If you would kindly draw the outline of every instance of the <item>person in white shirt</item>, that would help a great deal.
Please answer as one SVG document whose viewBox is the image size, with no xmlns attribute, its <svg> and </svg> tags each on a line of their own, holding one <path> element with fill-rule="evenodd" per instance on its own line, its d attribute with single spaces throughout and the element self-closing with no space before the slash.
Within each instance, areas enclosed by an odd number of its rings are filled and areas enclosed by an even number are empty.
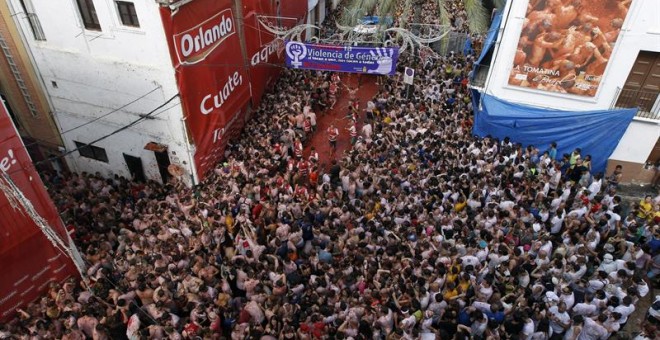
<svg viewBox="0 0 660 340">
<path fill-rule="evenodd" d="M 565 303 L 566 307 L 566 309 L 570 311 L 573 307 L 575 303 L 575 297 L 573 292 L 571 288 L 567 286 L 563 288 L 562 287 L 562 291 L 560 297 L 559 296 L 561 302 Z"/>
<path fill-rule="evenodd" d="M 388 335 L 392 332 L 394 325 L 393 315 L 392 310 L 384 306 L 381 309 L 381 316 L 378 318 L 377 323 L 380 327 L 381 331 L 381 334 Z"/>
<path fill-rule="evenodd" d="M 554 334 L 563 334 L 570 326 L 570 316 L 567 310 L 566 302 L 560 301 L 558 305 L 550 307 L 548 310 L 548 316 L 550 320 L 550 326 L 552 329 Z"/>
<path fill-rule="evenodd" d="M 588 197 L 590 201 L 591 200 L 601 191 L 602 185 L 602 173 L 597 173 L 593 178 L 593 182 L 589 185 L 588 189 L 590 193 Z"/>
<path fill-rule="evenodd" d="M 612 255 L 608 253 L 603 256 L 603 260 L 599 266 L 597 271 L 602 271 L 608 274 L 609 274 L 616 271 L 617 270 L 617 266 L 616 261 L 615 263 Z"/>
<path fill-rule="evenodd" d="M 622 300 L 622 304 L 616 307 L 615 307 L 613 311 L 621 314 L 621 318 L 619 319 L 619 323 L 623 325 L 627 322 L 629 316 L 635 311 L 635 307 L 632 303 L 632 298 L 629 296 L 625 296 Z"/>
<path fill-rule="evenodd" d="M 607 338 L 611 337 L 613 333 L 615 333 L 619 331 L 621 327 L 621 325 L 619 322 L 621 318 L 621 314 L 616 312 L 612 312 L 608 318 L 601 324 L 607 329 L 608 333 Z"/>
<path fill-rule="evenodd" d="M 562 210 L 558 210 L 556 215 L 551 219 L 551 223 L 552 227 L 551 226 L 550 233 L 554 235 L 555 235 L 560 233 L 563 225 L 564 219 L 564 211 Z"/>
<path fill-rule="evenodd" d="M 480 301 L 488 301 L 492 295 L 493 293 L 493 288 L 491 284 L 492 283 L 487 280 L 483 280 L 477 288 L 476 291 L 477 295 L 477 299 Z"/>
<path fill-rule="evenodd" d="M 594 316 L 598 314 L 598 310 L 597 306 L 593 304 L 593 295 L 589 294 L 585 294 L 585 301 L 577 304 L 573 307 L 572 311 L 573 315 L 580 315 L 586 317 L 590 317 Z"/>
<path fill-rule="evenodd" d="M 428 305 L 428 310 L 433 311 L 435 315 L 442 315 L 447 307 L 448 305 L 446 301 L 445 302 L 442 295 L 443 294 L 438 292 L 433 295 L 432 296 L 432 302 Z"/>
<path fill-rule="evenodd" d="M 633 277 L 633 281 L 637 290 L 639 297 L 645 297 L 650 291 L 649 287 L 646 282 L 642 277 L 641 275 L 634 275 Z"/>
<path fill-rule="evenodd" d="M 577 340 L 582 331 L 584 323 L 584 319 L 586 319 L 581 315 L 577 315 L 573 317 L 572 323 L 571 325 L 565 334 L 563 339 L 566 340 Z"/>
<path fill-rule="evenodd" d="M 606 340 L 608 335 L 608 331 L 601 323 L 607 320 L 608 316 L 602 313 L 598 318 L 598 322 L 590 318 L 584 318 L 584 325 L 577 340 Z"/>
<path fill-rule="evenodd" d="M 568 213 L 568 216 L 574 216 L 572 217 L 582 218 L 586 213 L 588 211 L 586 206 L 582 203 L 578 203 L 578 207 L 576 209 L 572 210 Z"/>
<path fill-rule="evenodd" d="M 527 312 L 523 312 L 523 319 L 525 323 L 524 323 L 521 336 L 521 339 L 527 340 L 531 339 L 535 331 L 535 326 L 534 321 L 529 315 Z"/>
<path fill-rule="evenodd" d="M 484 333 L 488 325 L 488 318 L 482 311 L 476 310 L 470 313 L 470 318 L 472 322 L 470 326 L 470 334 L 475 337 L 481 337 Z"/>
<path fill-rule="evenodd" d="M 361 132 L 364 137 L 367 144 L 370 144 L 372 141 L 372 135 L 373 131 L 371 123 L 367 122 L 366 121 L 361 130 Z"/>
</svg>

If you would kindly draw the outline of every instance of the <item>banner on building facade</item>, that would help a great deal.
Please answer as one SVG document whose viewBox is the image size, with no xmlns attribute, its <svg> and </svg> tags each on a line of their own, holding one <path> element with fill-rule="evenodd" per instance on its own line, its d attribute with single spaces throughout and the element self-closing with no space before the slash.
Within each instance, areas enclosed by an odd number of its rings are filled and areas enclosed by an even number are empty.
<svg viewBox="0 0 660 340">
<path fill-rule="evenodd" d="M 631 1 L 583 0 L 566 4 L 560 1 L 540 1 L 528 7 L 508 82 L 511 85 L 559 93 L 565 93 L 591 97 L 595 96 L 628 12 Z"/>
<path fill-rule="evenodd" d="M 297 69 L 306 69 L 341 72 L 360 73 L 365 73 L 379 75 L 390 75 L 395 74 L 399 51 L 398 47 L 364 47 L 342 46 L 303 43 L 294 41 L 287 41 L 285 46 L 286 60 L 286 66 Z"/>
<path fill-rule="evenodd" d="M 257 107 L 266 89 L 274 84 L 284 64 L 284 41 L 276 37 L 263 26 L 279 30 L 291 29 L 300 23 L 300 19 L 293 17 L 283 17 L 276 15 L 282 11 L 276 7 L 281 5 L 279 1 L 275 4 L 270 0 L 245 1 L 243 10 L 244 16 L 243 24 L 245 40 L 250 67 L 250 75 L 253 107 Z M 297 3 L 301 6 L 307 6 L 307 0 L 292 0 L 287 3 Z"/>
<path fill-rule="evenodd" d="M 231 0 L 198 0 L 184 5 L 173 11 L 166 7 L 161 7 L 161 15 L 169 45 L 187 125 L 195 145 L 194 161 L 200 181 L 212 169 L 223 156 L 229 138 L 239 134 L 245 122 L 245 114 L 250 97 L 250 77 L 244 63 L 236 19 Z"/>
<path fill-rule="evenodd" d="M 78 276 L 74 263 L 50 242 L 11 191 L 3 176 L 0 194 L 0 268 L 2 268 L 2 279 L 0 279 L 0 322 L 14 318 L 17 308 L 23 307 L 47 291 L 51 282 L 60 282 L 71 276 Z M 32 205 L 36 213 L 68 244 L 68 236 L 56 209 L 4 107 L 0 101 L 0 174 L 6 173 L 13 184 Z"/>
</svg>

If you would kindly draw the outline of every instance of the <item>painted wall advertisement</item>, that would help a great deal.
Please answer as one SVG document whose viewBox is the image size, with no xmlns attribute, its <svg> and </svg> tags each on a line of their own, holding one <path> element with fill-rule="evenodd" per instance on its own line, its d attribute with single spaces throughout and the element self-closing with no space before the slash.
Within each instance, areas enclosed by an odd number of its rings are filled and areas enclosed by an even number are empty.
<svg viewBox="0 0 660 340">
<path fill-rule="evenodd" d="M 8 194 L 5 190 L 0 190 L 0 268 L 2 268 L 2 279 L 0 279 L 0 322 L 13 318 L 17 309 L 32 301 L 48 290 L 50 282 L 60 282 L 71 276 L 77 276 L 77 271 L 72 261 L 53 246 L 26 211 L 13 195 Z M 0 173 L 6 173 L 13 183 L 31 203 L 35 210 L 62 239 L 68 239 L 64 226 L 35 168 L 2 103 L 0 103 Z M 10 183 L 0 176 L 2 186 L 10 187 Z"/>
<path fill-rule="evenodd" d="M 508 83 L 517 86 L 559 93 L 566 93 L 591 97 L 595 96 L 628 12 L 631 0 L 589 0 L 573 1 L 549 0 L 530 0 Z"/>
<path fill-rule="evenodd" d="M 357 47 L 302 43 L 294 41 L 287 41 L 285 48 L 287 66 L 294 68 L 319 70 L 340 72 L 363 73 L 382 75 L 391 75 L 395 73 L 399 50 L 398 47 Z"/>
</svg>

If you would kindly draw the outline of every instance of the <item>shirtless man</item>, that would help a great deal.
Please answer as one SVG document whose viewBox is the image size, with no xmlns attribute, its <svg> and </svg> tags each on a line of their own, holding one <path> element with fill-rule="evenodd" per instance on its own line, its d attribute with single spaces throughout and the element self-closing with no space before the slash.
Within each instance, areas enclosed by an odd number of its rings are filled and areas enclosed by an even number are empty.
<svg viewBox="0 0 660 340">
<path fill-rule="evenodd" d="M 552 12 L 555 16 L 553 23 L 553 28 L 557 30 L 568 28 L 573 21 L 578 17 L 578 12 L 576 8 L 576 4 L 579 4 L 579 0 L 571 1 L 568 5 L 563 4 L 561 0 L 549 0 L 547 6 Z"/>
<path fill-rule="evenodd" d="M 529 12 L 528 10 L 528 15 L 526 15 L 525 21 L 523 25 L 523 31 L 527 31 L 529 36 L 533 36 L 539 31 L 544 31 L 554 26 L 554 22 L 556 18 L 556 16 L 552 11 L 550 6 L 547 7 L 540 10 Z"/>
<path fill-rule="evenodd" d="M 619 12 L 619 13 L 618 17 L 622 18 L 626 17 L 631 4 L 632 0 L 610 0 L 610 2 L 617 2 L 616 6 Z"/>
<path fill-rule="evenodd" d="M 567 59 L 560 59 L 554 61 L 549 65 L 545 68 L 559 71 L 561 78 L 557 80 L 560 86 L 566 89 L 571 88 L 575 84 L 575 80 L 577 76 L 575 69 L 575 64 L 571 61 Z"/>
<path fill-rule="evenodd" d="M 618 36 L 623 25 L 624 19 L 620 18 L 615 18 L 611 21 L 611 25 L 612 29 L 604 34 L 606 41 L 612 44 L 617 40 Z"/>
<path fill-rule="evenodd" d="M 543 60 L 547 53 L 548 49 L 556 48 L 560 45 L 562 41 L 561 36 L 558 32 L 551 32 L 547 33 L 544 33 L 540 35 L 535 39 L 534 44 L 530 58 L 528 59 L 528 63 L 533 66 L 539 66 Z"/>
<path fill-rule="evenodd" d="M 575 63 L 575 68 L 579 69 L 585 67 L 592 57 L 595 57 L 597 60 L 607 62 L 607 59 L 604 59 L 597 47 L 591 42 L 587 42 L 576 49 L 574 54 L 570 55 L 567 59 Z"/>
<path fill-rule="evenodd" d="M 558 59 L 565 58 L 569 55 L 574 53 L 576 47 L 592 39 L 590 36 L 578 30 L 578 27 L 572 25 L 565 33 L 561 43 L 555 50 L 550 51 L 551 54 L 554 60 Z M 551 59 L 550 63 L 554 62 Z"/>
</svg>

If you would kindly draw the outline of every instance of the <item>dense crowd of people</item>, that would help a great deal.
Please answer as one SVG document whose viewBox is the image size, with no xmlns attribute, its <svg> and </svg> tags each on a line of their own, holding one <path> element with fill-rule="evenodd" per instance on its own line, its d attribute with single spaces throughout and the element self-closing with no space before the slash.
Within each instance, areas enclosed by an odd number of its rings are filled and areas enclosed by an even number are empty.
<svg viewBox="0 0 660 340">
<path fill-rule="evenodd" d="M 87 263 L 87 287 L 74 279 L 51 286 L 47 296 L 17 313 L 16 319 L 2 327 L 2 336 L 30 339 L 473 339 L 606 339 L 626 325 L 639 300 L 650 293 L 660 274 L 660 197 L 646 197 L 626 212 L 616 191 L 623 172 L 619 167 L 611 175 L 592 174 L 589 157 L 578 149 L 567 155 L 556 155 L 556 145 L 523 146 L 507 139 L 473 137 L 471 104 L 466 77 L 472 58 L 454 55 L 422 64 L 404 56 L 400 64 L 417 68 L 416 83 L 408 94 L 399 71 L 395 77 L 381 79 L 380 91 L 367 103 L 354 99 L 348 114 L 357 132 L 345 154 L 320 155 L 299 145 L 315 131 L 310 117 L 332 106 L 331 85 L 342 83 L 331 73 L 284 69 L 274 92 L 270 93 L 240 139 L 228 148 L 227 157 L 204 182 L 190 189 L 175 181 L 165 184 L 139 183 L 117 176 L 108 180 L 96 174 L 50 175 L 49 192 L 67 222 L 75 228 L 75 240 Z M 653 316 L 639 328 L 638 340 L 657 338 Z M 341 139 L 351 132 L 337 131 Z"/>
<path fill-rule="evenodd" d="M 395 339 L 435 338 L 604 339 L 618 331 L 634 310 L 636 301 L 650 292 L 647 278 L 655 279 L 660 271 L 658 201 L 649 196 L 625 217 L 615 190 L 622 170 L 605 177 L 589 175 L 589 158 L 576 152 L 558 158 L 554 144 L 544 153 L 531 146 L 525 148 L 507 140 L 471 136 L 471 103 L 461 74 L 470 61 L 454 56 L 421 69 L 413 94 L 407 100 L 400 75 L 386 80 L 370 105 L 371 115 L 361 110 L 359 122 L 373 125 L 373 132 L 336 159 L 311 159 L 308 171 L 295 165 L 307 156 L 299 154 L 290 135 L 318 82 L 332 82 L 332 74 L 304 71 L 283 71 L 278 92 L 270 95 L 241 140 L 231 146 L 228 157 L 205 182 L 189 190 L 180 184 L 135 183 L 120 177 L 106 179 L 90 174 L 51 177 L 51 195 L 69 223 L 75 225 L 77 242 L 88 264 L 89 287 L 82 287 L 74 280 L 52 286 L 49 295 L 19 313 L 15 321 L 4 326 L 5 332 L 21 337 L 76 339 L 156 339 L 201 338 L 310 339 L 314 338 Z M 656 335 L 650 325 L 643 334 L 650 340 Z"/>
</svg>

